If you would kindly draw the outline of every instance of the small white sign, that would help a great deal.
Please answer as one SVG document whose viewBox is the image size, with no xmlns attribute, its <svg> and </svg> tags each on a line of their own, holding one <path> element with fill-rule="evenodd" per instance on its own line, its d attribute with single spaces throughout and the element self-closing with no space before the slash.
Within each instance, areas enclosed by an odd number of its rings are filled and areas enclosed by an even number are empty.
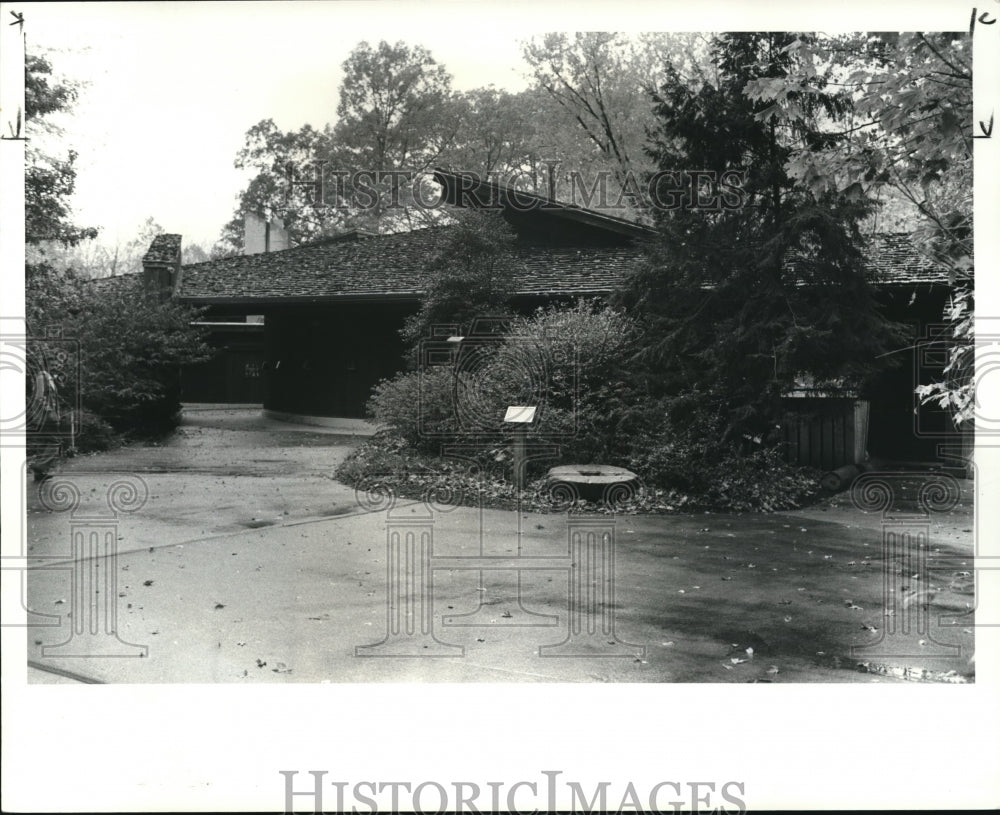
<svg viewBox="0 0 1000 815">
<path fill-rule="evenodd" d="M 536 410 L 536 406 L 508 406 L 503 422 L 512 423 L 531 423 L 534 419 Z"/>
</svg>

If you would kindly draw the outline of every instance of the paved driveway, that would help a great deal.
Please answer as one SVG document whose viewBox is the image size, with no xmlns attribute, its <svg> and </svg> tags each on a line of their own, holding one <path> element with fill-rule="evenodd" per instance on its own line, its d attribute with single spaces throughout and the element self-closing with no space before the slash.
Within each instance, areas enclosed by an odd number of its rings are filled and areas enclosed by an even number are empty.
<svg viewBox="0 0 1000 815">
<path fill-rule="evenodd" d="M 401 503 L 389 510 L 358 506 L 353 491 L 331 480 L 332 470 L 358 439 L 310 428 L 260 426 L 254 413 L 193 412 L 165 446 L 135 447 L 69 461 L 63 476 L 81 492 L 76 516 L 45 507 L 51 496 L 28 489 L 28 554 L 37 566 L 28 577 L 29 606 L 48 624 L 27 629 L 31 681 L 172 682 L 383 682 L 387 681 L 648 682 L 961 682 L 973 680 L 971 484 L 962 481 L 962 497 L 950 512 L 921 520 L 909 512 L 912 532 L 929 535 L 926 546 L 883 553 L 883 515 L 860 512 L 842 497 L 805 511 L 767 515 L 613 516 L 522 513 Z M 94 522 L 114 481 L 123 479 L 149 492 L 144 506 L 110 524 Z M 99 548 L 74 561 L 69 542 L 73 531 L 114 535 L 115 558 Z"/>
</svg>

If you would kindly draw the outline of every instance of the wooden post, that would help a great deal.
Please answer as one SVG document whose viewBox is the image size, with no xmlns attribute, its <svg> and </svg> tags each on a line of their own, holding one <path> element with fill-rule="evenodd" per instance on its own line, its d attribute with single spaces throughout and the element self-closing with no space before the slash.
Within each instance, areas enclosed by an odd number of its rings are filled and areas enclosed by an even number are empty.
<svg viewBox="0 0 1000 815">
<path fill-rule="evenodd" d="M 513 478 L 515 487 L 518 492 L 524 489 L 526 462 L 526 425 L 519 425 L 513 429 Z"/>
<path fill-rule="evenodd" d="M 526 449 L 527 443 L 527 427 L 535 420 L 536 406 L 509 406 L 504 417 L 504 423 L 513 423 L 512 436 L 513 470 L 513 483 L 518 491 L 522 490 L 524 486 L 527 457 Z"/>
</svg>

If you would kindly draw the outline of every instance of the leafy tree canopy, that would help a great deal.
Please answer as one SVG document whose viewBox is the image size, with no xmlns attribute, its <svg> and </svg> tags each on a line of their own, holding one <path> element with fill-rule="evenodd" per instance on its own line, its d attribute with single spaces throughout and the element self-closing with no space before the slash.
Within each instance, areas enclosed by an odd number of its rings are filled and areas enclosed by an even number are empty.
<svg viewBox="0 0 1000 815">
<path fill-rule="evenodd" d="M 908 206 L 911 216 L 905 221 L 915 243 L 933 260 L 948 269 L 955 290 L 943 316 L 951 326 L 948 359 L 939 381 L 918 386 L 917 393 L 951 411 L 959 424 L 973 418 L 975 397 L 975 367 L 972 361 L 974 322 L 973 269 L 973 141 L 969 126 L 973 121 L 972 42 L 968 33 L 862 33 L 832 37 L 798 37 L 784 47 L 794 58 L 794 68 L 782 76 L 751 80 L 745 88 L 749 98 L 770 103 L 757 116 L 783 127 L 820 93 L 837 95 L 852 111 L 832 140 L 820 146 L 797 143 L 786 159 L 787 174 L 819 195 L 826 192 L 891 199 Z"/>
<path fill-rule="evenodd" d="M 894 342 L 894 333 L 878 313 L 865 273 L 859 225 L 872 206 L 866 197 L 810 189 L 789 175 L 786 166 L 794 145 L 803 142 L 821 147 L 831 141 L 824 125 L 846 117 L 850 106 L 840 97 L 815 93 L 783 127 L 759 115 L 768 105 L 743 93 L 749 81 L 784 78 L 796 60 L 789 48 L 795 34 L 724 34 L 714 42 L 715 78 L 695 86 L 678 80 L 673 70 L 655 96 L 657 125 L 648 150 L 662 174 L 657 183 L 659 206 L 653 213 L 660 235 L 620 296 L 643 315 L 646 333 L 639 359 L 650 391 L 721 414 L 726 439 L 765 441 L 774 436 L 782 397 L 803 374 L 839 386 L 860 386 L 873 371 L 875 359 Z M 719 188 L 727 173 L 739 173 L 739 194 Z M 710 206 L 694 206 L 700 195 Z M 686 189 L 685 196 L 672 195 L 678 187 Z M 696 175 L 694 170 L 715 173 L 710 177 Z M 725 204 L 727 191 L 737 198 Z"/>
<path fill-rule="evenodd" d="M 461 334 L 467 333 L 474 319 L 481 316 L 498 317 L 509 314 L 508 303 L 515 291 L 511 259 L 515 236 L 499 213 L 475 210 L 464 210 L 457 213 L 457 223 L 445 228 L 440 247 L 425 263 L 425 294 L 419 312 L 407 320 L 401 333 L 405 343 L 413 349 L 424 338 L 429 337 L 436 324 L 455 324 Z"/>
<path fill-rule="evenodd" d="M 484 175 L 492 173 L 519 189 L 546 193 L 550 171 L 555 174 L 561 198 L 572 196 L 570 173 L 578 175 L 588 194 L 601 174 L 605 174 L 603 207 L 618 205 L 624 176 L 653 166 L 641 150 L 645 127 L 652 123 L 651 105 L 644 89 L 652 85 L 669 57 L 686 78 L 698 78 L 708 64 L 704 39 L 694 35 L 647 34 L 633 39 L 619 34 L 551 35 L 524 43 L 523 54 L 531 74 L 531 87 L 516 94 L 489 86 L 464 92 L 453 90 L 451 77 L 425 48 L 400 43 L 358 43 L 346 60 L 336 113 L 326 124 L 284 133 L 269 119 L 250 128 L 235 166 L 255 172 L 216 250 L 217 255 L 241 251 L 244 211 L 282 218 L 297 244 L 354 227 L 383 233 L 442 222 L 442 212 L 414 205 L 414 184 L 425 200 L 434 200 L 427 172 L 437 165 Z M 295 165 L 297 180 L 315 180 L 318 161 L 332 171 L 388 173 L 404 170 L 417 178 L 341 179 L 327 178 L 323 207 L 310 206 L 316 191 L 302 184 L 289 189 L 288 163 Z M 626 198 L 620 213 L 637 218 L 643 214 Z"/>
<path fill-rule="evenodd" d="M 76 176 L 75 161 L 78 154 L 70 149 L 64 157 L 47 154 L 35 146 L 30 137 L 26 154 L 25 185 L 25 239 L 28 244 L 35 244 L 45 241 L 57 241 L 70 246 L 84 239 L 96 237 L 97 230 L 91 227 L 81 227 L 73 223 L 70 199 L 75 187 Z M 69 109 L 77 97 L 77 88 L 72 84 L 55 80 L 51 63 L 45 57 L 28 54 L 25 59 L 25 99 L 26 129 L 29 137 L 40 133 L 44 128 L 44 117 Z"/>
</svg>

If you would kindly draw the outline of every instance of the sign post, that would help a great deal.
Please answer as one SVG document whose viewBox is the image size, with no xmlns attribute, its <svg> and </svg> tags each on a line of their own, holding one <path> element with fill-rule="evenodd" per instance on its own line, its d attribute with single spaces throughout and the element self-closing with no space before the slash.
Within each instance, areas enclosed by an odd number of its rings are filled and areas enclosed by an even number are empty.
<svg viewBox="0 0 1000 815">
<path fill-rule="evenodd" d="M 508 406 L 503 422 L 514 424 L 512 445 L 513 459 L 513 479 L 516 490 L 520 492 L 524 487 L 527 459 L 526 446 L 528 426 L 535 420 L 536 406 Z"/>
</svg>

